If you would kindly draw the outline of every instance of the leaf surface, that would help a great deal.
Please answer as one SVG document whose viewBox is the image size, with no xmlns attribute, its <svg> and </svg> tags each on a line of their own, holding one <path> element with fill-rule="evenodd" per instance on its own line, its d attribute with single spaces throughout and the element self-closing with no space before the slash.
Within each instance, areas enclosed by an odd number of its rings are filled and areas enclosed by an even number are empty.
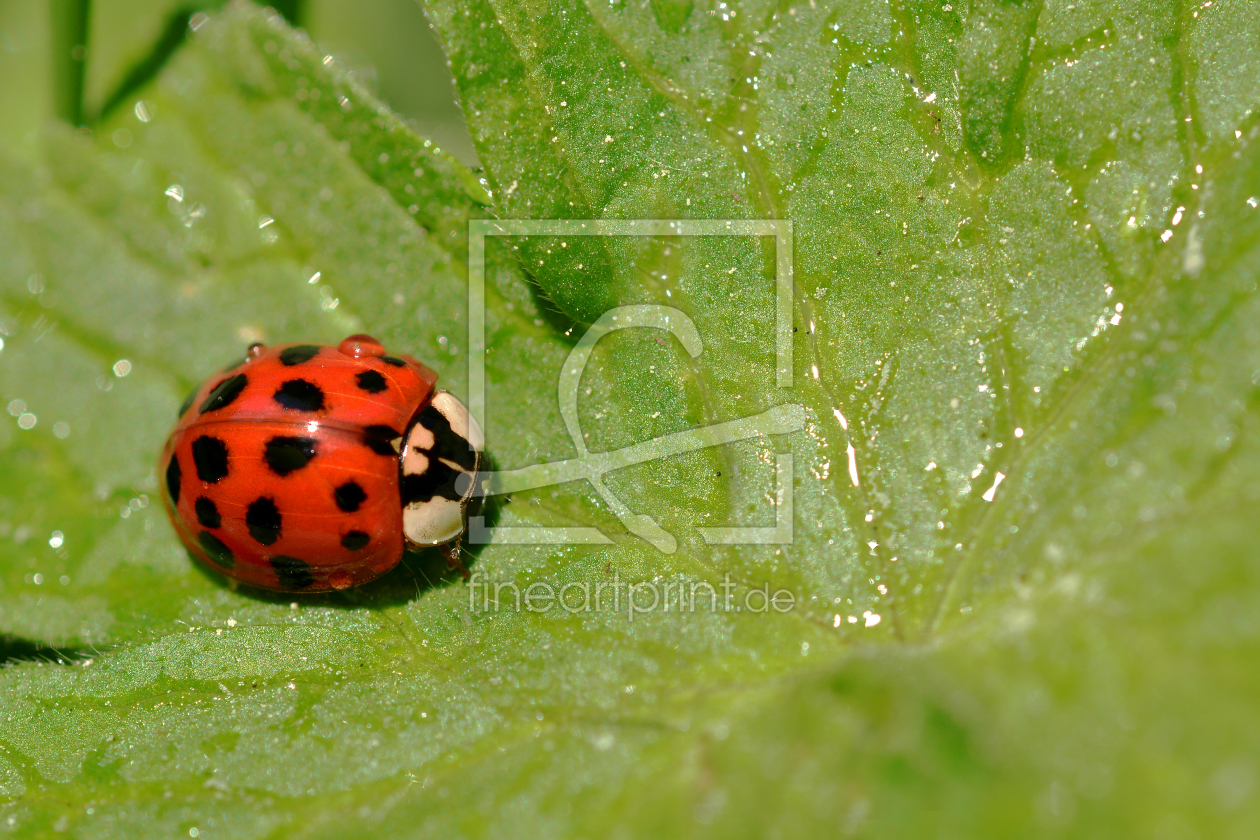
<svg viewBox="0 0 1260 840">
<path fill-rule="evenodd" d="M 435 2 L 428 9 L 455 69 L 485 182 L 410 132 L 300 36 L 249 7 L 236 7 L 197 31 L 134 109 L 119 112 L 89 140 L 53 135 L 43 170 L 4 163 L 0 201 L 0 392 L 13 420 L 0 426 L 0 634 L 74 650 L 1 672 L 0 829 L 36 835 L 51 825 L 89 835 L 342 835 L 353 830 L 403 835 L 871 834 L 875 836 L 1246 835 L 1255 829 L 1257 586 L 1251 506 L 1259 498 L 1256 398 L 1260 163 L 1254 93 L 1233 70 L 1249 62 L 1247 2 L 1185 8 L 1158 3 L 936 4 Z M 190 565 L 158 508 L 153 459 L 184 392 L 251 341 L 324 340 L 363 329 L 426 360 L 456 393 L 466 393 L 468 220 L 479 219 L 784 219 L 793 222 L 792 387 L 775 387 L 775 241 L 745 236 L 489 237 L 487 244 L 487 436 L 494 461 L 508 470 L 576 456 L 556 403 L 558 376 L 576 339 L 612 305 L 675 307 L 696 325 L 704 350 L 694 358 L 662 331 L 623 329 L 598 343 L 577 392 L 582 441 L 595 454 L 793 404 L 805 409 L 805 429 L 644 461 L 606 475 L 607 490 L 675 536 L 668 554 L 633 536 L 584 481 L 514 493 L 490 517 L 504 528 L 594 524 L 611 537 L 609 546 L 488 545 L 476 555 L 472 585 L 441 576 L 442 560 L 417 554 L 376 585 L 347 594 L 294 600 L 235 590 Z M 793 455 L 791 544 L 709 545 L 699 527 L 773 524 L 776 454 Z M 534 585 L 570 597 L 544 611 L 513 600 Z M 668 608 L 670 586 L 700 595 L 698 609 Z M 773 609 L 759 594 L 791 593 L 790 609 Z"/>
</svg>

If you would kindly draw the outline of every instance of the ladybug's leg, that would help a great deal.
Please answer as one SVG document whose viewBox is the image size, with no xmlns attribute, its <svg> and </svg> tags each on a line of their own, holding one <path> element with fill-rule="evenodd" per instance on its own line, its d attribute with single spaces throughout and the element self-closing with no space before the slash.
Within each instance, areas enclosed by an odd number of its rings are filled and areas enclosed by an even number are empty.
<svg viewBox="0 0 1260 840">
<path fill-rule="evenodd" d="M 448 564 L 448 568 L 459 571 L 465 581 L 469 580 L 471 576 L 469 572 L 463 564 L 460 558 L 461 551 L 462 535 L 451 542 L 440 546 L 443 555 L 446 559 Z"/>
</svg>

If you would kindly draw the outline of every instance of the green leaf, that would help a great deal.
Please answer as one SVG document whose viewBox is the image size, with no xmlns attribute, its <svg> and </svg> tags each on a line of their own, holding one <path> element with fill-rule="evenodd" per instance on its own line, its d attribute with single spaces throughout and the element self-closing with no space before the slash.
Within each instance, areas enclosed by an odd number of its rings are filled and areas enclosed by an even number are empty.
<svg viewBox="0 0 1260 840">
<path fill-rule="evenodd" d="M 1246 78 L 1256 25 L 1244 2 L 1185 9 L 1158 3 L 935 4 L 439 2 L 428 8 L 454 69 L 486 184 L 414 135 L 281 22 L 242 5 L 201 27 L 142 98 L 84 139 L 53 134 L 43 170 L 6 163 L 0 178 L 0 395 L 13 417 L 0 430 L 0 634 L 74 650 L 0 672 L 0 829 L 102 835 L 504 835 L 1251 836 L 1260 825 L 1255 714 L 1260 602 L 1252 508 L 1260 495 L 1256 373 L 1259 369 L 1260 123 Z M 191 565 L 157 508 L 154 458 L 184 392 L 252 340 L 327 340 L 363 329 L 430 362 L 457 394 L 466 392 L 469 219 L 785 219 L 793 223 L 793 386 L 775 387 L 775 241 L 751 236 L 490 237 L 487 241 L 487 441 L 505 470 L 575 457 L 554 393 L 572 343 L 612 305 L 676 307 L 696 324 L 704 349 L 696 358 L 658 330 L 620 330 L 597 345 L 577 394 L 583 446 L 599 454 L 702 426 L 802 405 L 805 428 L 649 460 L 607 474 L 607 490 L 677 539 L 669 554 L 632 535 L 585 481 L 513 493 L 490 518 L 503 528 L 594 524 L 612 539 L 608 546 L 515 546 L 503 536 L 476 554 L 472 583 L 441 575 L 442 559 L 419 554 L 363 591 L 294 600 L 235 590 Z M 710 546 L 697 528 L 775 522 L 775 454 L 793 455 L 791 544 Z M 601 592 L 599 605 L 514 606 L 531 585 Z M 700 590 L 696 609 L 630 609 L 626 584 L 642 583 L 638 597 Z M 778 590 L 792 594 L 788 610 L 754 606 Z"/>
</svg>

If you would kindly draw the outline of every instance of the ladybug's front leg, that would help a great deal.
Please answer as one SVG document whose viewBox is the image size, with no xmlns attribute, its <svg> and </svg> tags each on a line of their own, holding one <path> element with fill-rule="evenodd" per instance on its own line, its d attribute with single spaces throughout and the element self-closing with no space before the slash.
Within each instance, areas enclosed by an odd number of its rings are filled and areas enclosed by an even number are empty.
<svg viewBox="0 0 1260 840">
<path fill-rule="evenodd" d="M 465 581 L 469 580 L 471 576 L 469 572 L 463 564 L 460 558 L 461 552 L 462 535 L 451 542 L 439 547 L 448 564 L 448 568 L 458 570 Z"/>
</svg>

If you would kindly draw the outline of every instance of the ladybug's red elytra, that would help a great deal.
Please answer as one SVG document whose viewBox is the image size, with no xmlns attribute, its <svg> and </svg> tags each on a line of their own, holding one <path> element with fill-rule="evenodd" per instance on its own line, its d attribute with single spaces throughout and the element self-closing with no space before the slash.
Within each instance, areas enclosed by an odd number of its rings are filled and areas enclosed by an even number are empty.
<svg viewBox="0 0 1260 840">
<path fill-rule="evenodd" d="M 343 589 L 365 583 L 396 566 L 405 550 L 442 545 L 453 567 L 466 522 L 466 509 L 474 481 L 462 495 L 454 486 L 461 473 L 476 475 L 485 443 L 480 429 L 463 404 L 446 391 L 436 389 L 437 374 L 408 355 L 391 355 L 370 335 L 352 335 L 336 346 L 311 344 L 251 345 L 245 359 L 206 380 L 187 398 L 163 450 L 160 465 L 167 511 L 182 541 L 195 557 L 231 578 L 261 588 L 289 592 Z"/>
</svg>

